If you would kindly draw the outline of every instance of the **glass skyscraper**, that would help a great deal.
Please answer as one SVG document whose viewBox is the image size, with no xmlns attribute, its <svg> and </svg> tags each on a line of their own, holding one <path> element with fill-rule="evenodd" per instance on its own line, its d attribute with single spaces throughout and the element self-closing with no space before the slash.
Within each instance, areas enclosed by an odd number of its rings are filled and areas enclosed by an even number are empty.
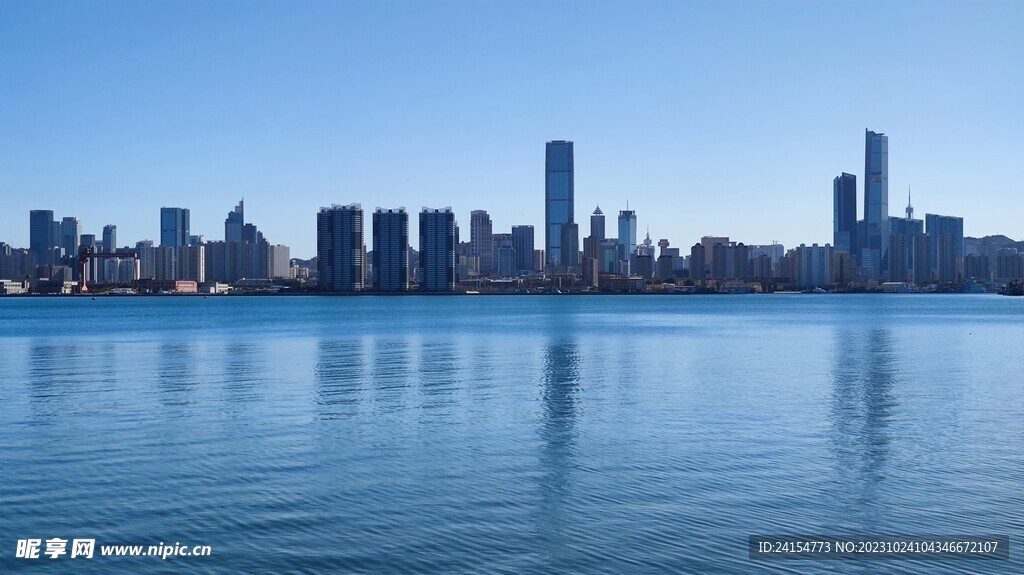
<svg viewBox="0 0 1024 575">
<path fill-rule="evenodd" d="M 422 271 L 420 291 L 454 291 L 457 271 L 456 248 L 458 244 L 458 228 L 455 221 L 455 216 L 450 207 L 440 209 L 423 208 L 419 216 L 420 254 L 420 267 Z"/>
<path fill-rule="evenodd" d="M 962 262 L 964 255 L 963 219 L 961 217 L 926 214 L 925 219 L 925 231 L 927 235 L 929 258 L 929 269 L 933 277 L 940 281 L 944 282 L 957 280 L 962 273 Z"/>
<path fill-rule="evenodd" d="M 408 256 L 409 252 L 408 239 L 408 215 L 404 208 L 392 209 L 378 209 L 373 214 L 372 230 L 373 242 L 373 265 L 374 289 L 380 291 L 405 291 L 409 290 L 408 271 Z"/>
<path fill-rule="evenodd" d="M 512 241 L 515 252 L 515 271 L 517 275 L 526 272 L 530 272 L 534 271 L 534 226 L 530 225 L 518 225 L 512 227 Z"/>
<path fill-rule="evenodd" d="M 329 208 L 321 208 L 317 218 L 317 248 L 320 289 L 326 291 L 362 291 L 365 283 L 365 247 L 363 243 L 363 213 L 360 204 L 344 205 L 334 205 Z"/>
<path fill-rule="evenodd" d="M 29 246 L 33 256 L 35 265 L 52 265 L 52 248 L 56 245 L 54 241 L 56 233 L 53 218 L 53 210 L 30 210 L 30 241 Z"/>
<path fill-rule="evenodd" d="M 161 228 L 160 247 L 180 247 L 189 243 L 190 227 L 190 213 L 188 209 L 169 207 L 162 207 L 160 213 L 160 222 Z"/>
<path fill-rule="evenodd" d="M 239 242 L 243 241 L 244 213 L 244 200 L 240 200 L 232 212 L 229 212 L 225 221 L 225 242 Z"/>
<path fill-rule="evenodd" d="M 866 267 L 871 263 L 871 269 L 867 270 L 875 278 L 882 277 L 883 271 L 887 269 L 888 255 L 888 244 L 890 234 L 888 216 L 888 137 L 883 133 L 876 133 L 866 129 L 865 144 L 864 211 L 864 237 L 860 239 L 862 247 L 862 262 Z"/>
<path fill-rule="evenodd" d="M 621 262 L 629 262 L 630 269 L 623 269 L 619 272 L 626 274 L 632 273 L 635 262 L 635 256 L 637 241 L 637 222 L 636 215 L 634 210 L 620 210 L 618 217 L 618 257 Z"/>
<path fill-rule="evenodd" d="M 574 222 L 574 170 L 573 141 L 551 141 L 546 144 L 545 179 L 545 263 L 556 268 L 563 266 L 561 248 L 563 225 Z"/>
<path fill-rule="evenodd" d="M 856 217 L 857 197 L 856 176 L 844 172 L 833 180 L 834 212 L 834 227 L 833 248 L 837 251 L 843 251 L 855 255 L 857 245 L 856 230 L 857 226 Z"/>
</svg>

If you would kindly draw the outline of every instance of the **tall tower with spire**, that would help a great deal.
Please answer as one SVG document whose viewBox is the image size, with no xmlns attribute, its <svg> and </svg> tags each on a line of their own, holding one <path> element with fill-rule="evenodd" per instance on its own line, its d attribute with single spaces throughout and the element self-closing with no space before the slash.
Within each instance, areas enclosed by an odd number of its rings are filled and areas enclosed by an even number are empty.
<svg viewBox="0 0 1024 575">
<path fill-rule="evenodd" d="M 906 219 L 913 219 L 913 208 L 911 202 L 911 198 L 910 187 L 908 184 L 908 204 L 906 208 Z"/>
</svg>

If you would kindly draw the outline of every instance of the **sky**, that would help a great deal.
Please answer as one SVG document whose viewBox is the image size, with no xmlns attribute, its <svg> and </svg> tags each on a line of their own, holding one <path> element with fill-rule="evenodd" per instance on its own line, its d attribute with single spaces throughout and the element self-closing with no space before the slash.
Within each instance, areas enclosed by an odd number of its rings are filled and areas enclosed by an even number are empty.
<svg viewBox="0 0 1024 575">
<path fill-rule="evenodd" d="M 82 220 L 85 232 L 100 235 L 104 224 L 117 224 L 119 245 L 159 238 L 159 207 L 189 207 L 192 233 L 223 240 L 225 215 L 244 196 L 247 222 L 256 224 L 271 243 L 290 245 L 293 258 L 315 256 L 315 216 L 321 205 L 362 203 L 367 230 L 374 207 L 410 209 L 410 240 L 416 248 L 419 208 L 452 206 L 466 238 L 471 209 L 488 210 L 496 234 L 523 223 L 536 226 L 536 246 L 543 247 L 545 141 L 564 139 L 575 141 L 575 219 L 586 236 L 593 207 L 600 205 L 614 234 L 613 217 L 628 204 L 637 214 L 639 232 L 684 248 L 711 234 L 749 243 L 824 244 L 832 239 L 832 179 L 843 171 L 858 175 L 858 217 L 863 217 L 864 130 L 869 129 L 889 135 L 889 215 L 902 216 L 909 185 L 917 218 L 929 213 L 963 216 L 965 235 L 1024 237 L 1024 33 L 1024 2 L 802 1 L 370 1 L 0 1 L 0 241 L 27 248 L 29 209 L 46 209 Z"/>
</svg>

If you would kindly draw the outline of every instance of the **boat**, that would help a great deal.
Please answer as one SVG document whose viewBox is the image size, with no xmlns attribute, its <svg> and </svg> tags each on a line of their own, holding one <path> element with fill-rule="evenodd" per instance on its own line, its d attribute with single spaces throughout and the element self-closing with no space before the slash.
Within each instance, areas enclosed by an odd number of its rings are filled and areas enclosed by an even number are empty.
<svg viewBox="0 0 1024 575">
<path fill-rule="evenodd" d="M 1013 296 L 1024 296 L 1024 282 L 1019 279 L 1014 279 L 1001 288 L 999 293 L 1002 295 Z"/>
</svg>

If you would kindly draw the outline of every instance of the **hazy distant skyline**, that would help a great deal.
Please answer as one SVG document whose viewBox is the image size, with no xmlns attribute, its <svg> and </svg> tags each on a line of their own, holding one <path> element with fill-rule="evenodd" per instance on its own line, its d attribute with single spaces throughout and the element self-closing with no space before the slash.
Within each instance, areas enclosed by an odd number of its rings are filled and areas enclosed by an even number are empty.
<svg viewBox="0 0 1024 575">
<path fill-rule="evenodd" d="M 611 222 L 627 202 L 637 213 L 639 237 L 668 238 L 676 248 L 690 246 L 703 235 L 725 235 L 747 243 L 830 243 L 832 239 L 832 180 L 844 171 L 858 176 L 858 218 L 863 217 L 864 129 L 889 135 L 889 214 L 902 217 L 909 184 L 917 218 L 929 212 L 964 217 L 964 234 L 1024 236 L 1022 108 L 1024 2 L 513 2 L 210 2 L 1 2 L 0 41 L 0 241 L 27 248 L 29 209 L 45 209 L 82 219 L 86 233 L 101 234 L 103 225 L 116 224 L 121 245 L 158 238 L 160 206 L 190 208 L 192 233 L 223 240 L 225 216 L 244 195 L 246 216 L 271 242 L 291 245 L 293 258 L 314 256 L 316 212 L 331 203 L 408 208 L 452 206 L 466 238 L 471 209 L 488 210 L 496 234 L 519 224 L 535 225 L 537 246 L 543 246 L 545 141 L 563 139 L 575 141 L 575 211 L 581 237 L 589 234 L 589 215 L 598 203 Z"/>
</svg>

